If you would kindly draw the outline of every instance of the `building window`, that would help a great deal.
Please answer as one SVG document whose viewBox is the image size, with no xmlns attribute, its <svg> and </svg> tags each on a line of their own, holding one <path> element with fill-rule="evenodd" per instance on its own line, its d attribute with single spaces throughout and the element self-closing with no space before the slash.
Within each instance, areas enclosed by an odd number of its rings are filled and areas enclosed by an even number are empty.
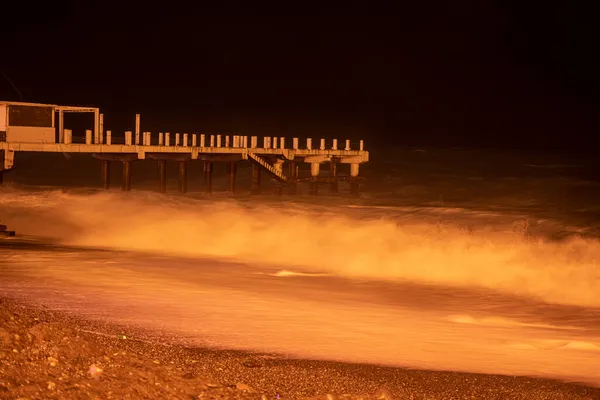
<svg viewBox="0 0 600 400">
<path fill-rule="evenodd" d="M 33 106 L 13 105 L 9 105 L 9 116 L 8 120 L 9 126 L 43 127 L 52 127 L 53 107 Z"/>
</svg>

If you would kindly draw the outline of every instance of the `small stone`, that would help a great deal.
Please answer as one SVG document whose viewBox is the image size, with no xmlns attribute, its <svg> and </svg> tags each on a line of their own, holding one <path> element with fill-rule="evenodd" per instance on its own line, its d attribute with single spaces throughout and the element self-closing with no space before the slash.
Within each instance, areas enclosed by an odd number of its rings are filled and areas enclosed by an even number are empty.
<svg viewBox="0 0 600 400">
<path fill-rule="evenodd" d="M 380 400 L 392 400 L 392 397 L 388 390 L 385 388 L 381 388 L 377 390 L 374 395 L 375 399 Z"/>
<path fill-rule="evenodd" d="M 92 364 L 89 369 L 89 374 L 93 377 L 97 377 L 101 375 L 103 371 L 102 369 L 98 367 L 94 364 Z"/>
<path fill-rule="evenodd" d="M 209 383 L 205 385 L 209 388 L 219 388 L 223 386 L 221 384 L 213 383 Z"/>
<path fill-rule="evenodd" d="M 56 358 L 52 357 L 48 357 L 47 360 L 49 364 L 51 367 L 55 367 L 57 365 L 58 361 Z"/>
<path fill-rule="evenodd" d="M 237 390 L 244 391 L 249 393 L 253 393 L 256 391 L 248 385 L 243 383 L 237 383 L 235 386 Z"/>
<path fill-rule="evenodd" d="M 263 366 L 260 362 L 253 360 L 247 360 L 243 362 L 242 365 L 248 368 L 259 368 Z"/>
<path fill-rule="evenodd" d="M 259 358 L 269 360 L 274 360 L 278 359 L 278 357 L 273 355 L 261 355 L 257 357 Z"/>
<path fill-rule="evenodd" d="M 49 389 L 47 390 L 55 390 L 56 388 L 56 384 L 53 382 L 48 382 L 47 388 Z"/>
<path fill-rule="evenodd" d="M 9 332 L 5 330 L 0 328 L 0 344 L 2 344 L 5 346 L 7 346 L 11 344 L 11 338 Z"/>
</svg>

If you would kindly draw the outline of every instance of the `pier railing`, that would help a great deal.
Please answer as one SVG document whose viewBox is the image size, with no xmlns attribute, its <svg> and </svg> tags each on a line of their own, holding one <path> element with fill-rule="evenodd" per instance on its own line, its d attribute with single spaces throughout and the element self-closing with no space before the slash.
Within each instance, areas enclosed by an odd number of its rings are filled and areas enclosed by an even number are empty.
<svg viewBox="0 0 600 400">
<path fill-rule="evenodd" d="M 253 187 L 260 187 L 260 171 L 265 171 L 280 183 L 285 183 L 295 193 L 295 184 L 306 180 L 298 175 L 298 163 L 310 164 L 310 177 L 311 193 L 316 194 L 319 184 L 330 183 L 336 192 L 338 180 L 349 180 L 353 192 L 358 192 L 359 165 L 369 161 L 369 153 L 364 148 L 364 141 L 315 139 L 288 138 L 280 136 L 250 136 L 222 133 L 180 133 L 163 132 L 153 133 L 141 130 L 139 113 L 136 117 L 136 131 L 125 131 L 123 135 L 113 135 L 111 130 L 104 130 L 104 117 L 94 108 L 95 121 L 94 130 L 86 130 L 83 137 L 74 135 L 72 130 L 64 128 L 60 115 L 58 140 L 52 140 L 47 127 L 41 134 L 35 134 L 35 127 L 20 127 L 12 132 L 8 140 L 0 141 L 0 183 L 3 171 L 13 168 L 15 152 L 87 153 L 102 161 L 104 187 L 109 188 L 109 166 L 112 161 L 123 162 L 123 189 L 130 190 L 132 162 L 149 158 L 158 161 L 161 179 L 161 191 L 166 187 L 166 161 L 175 161 L 180 163 L 180 190 L 185 191 L 187 175 L 187 162 L 191 160 L 202 160 L 205 164 L 205 181 L 210 192 L 212 168 L 212 163 L 227 163 L 231 192 L 235 185 L 236 163 L 245 159 L 253 163 Z M 349 176 L 344 178 L 337 175 L 337 164 L 349 164 Z M 329 174 L 325 177 L 321 176 L 320 164 L 329 164 Z"/>
</svg>

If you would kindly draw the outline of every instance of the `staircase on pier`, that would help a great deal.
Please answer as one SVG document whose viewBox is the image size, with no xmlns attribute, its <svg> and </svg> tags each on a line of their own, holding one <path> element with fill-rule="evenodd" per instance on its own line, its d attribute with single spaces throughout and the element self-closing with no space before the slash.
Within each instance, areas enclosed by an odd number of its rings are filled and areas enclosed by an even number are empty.
<svg viewBox="0 0 600 400">
<path fill-rule="evenodd" d="M 287 178 L 280 169 L 277 168 L 272 164 L 260 156 L 250 151 L 247 152 L 248 159 L 255 163 L 259 165 L 265 170 L 275 177 L 277 179 L 282 182 L 286 182 Z"/>
</svg>

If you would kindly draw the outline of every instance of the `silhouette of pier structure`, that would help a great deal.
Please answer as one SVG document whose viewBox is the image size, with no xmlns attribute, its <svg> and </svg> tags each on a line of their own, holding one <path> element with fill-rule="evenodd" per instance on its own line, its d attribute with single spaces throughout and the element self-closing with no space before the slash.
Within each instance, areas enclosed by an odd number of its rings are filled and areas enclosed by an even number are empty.
<svg viewBox="0 0 600 400">
<path fill-rule="evenodd" d="M 82 153 L 89 154 L 100 161 L 103 187 L 107 189 L 111 188 L 110 175 L 111 164 L 117 162 L 123 164 L 122 189 L 126 191 L 132 190 L 133 163 L 143 160 L 155 160 L 158 164 L 158 191 L 167 192 L 167 161 L 178 162 L 178 190 L 183 193 L 187 192 L 188 169 L 193 161 L 201 161 L 204 173 L 204 191 L 212 193 L 214 163 L 227 163 L 228 190 L 233 193 L 235 189 L 238 162 L 246 161 L 252 163 L 252 193 L 260 193 L 263 173 L 276 182 L 275 189 L 278 194 L 282 194 L 284 190 L 291 194 L 297 193 L 297 185 L 304 182 L 309 184 L 309 194 L 316 195 L 321 185 L 328 185 L 331 192 L 337 193 L 339 181 L 348 181 L 351 194 L 358 194 L 362 179 L 359 175 L 359 166 L 370 160 L 362 140 L 352 146 L 350 139 L 340 144 L 336 138 L 328 142 L 324 138 L 318 141 L 308 138 L 301 142 L 299 138 L 271 137 L 244 136 L 240 135 L 151 132 L 141 131 L 140 114 L 136 114 L 135 131 L 126 131 L 123 138 L 114 136 L 110 130 L 104 130 L 104 119 L 98 108 L 15 102 L 0 102 L 0 184 L 4 173 L 13 169 L 15 152 L 70 153 Z M 85 130 L 85 138 L 74 137 L 72 130 L 64 127 L 64 113 L 91 113 L 95 116 L 93 128 Z M 299 167 L 302 163 L 310 165 L 310 176 L 300 177 Z M 337 173 L 340 165 L 349 165 L 349 174 L 342 176 Z M 327 165 L 329 170 L 323 173 L 322 165 Z"/>
<path fill-rule="evenodd" d="M 8 230 L 8 228 L 7 226 L 0 223 L 0 237 L 4 236 L 8 236 L 9 237 L 15 236 L 15 231 Z"/>
</svg>

